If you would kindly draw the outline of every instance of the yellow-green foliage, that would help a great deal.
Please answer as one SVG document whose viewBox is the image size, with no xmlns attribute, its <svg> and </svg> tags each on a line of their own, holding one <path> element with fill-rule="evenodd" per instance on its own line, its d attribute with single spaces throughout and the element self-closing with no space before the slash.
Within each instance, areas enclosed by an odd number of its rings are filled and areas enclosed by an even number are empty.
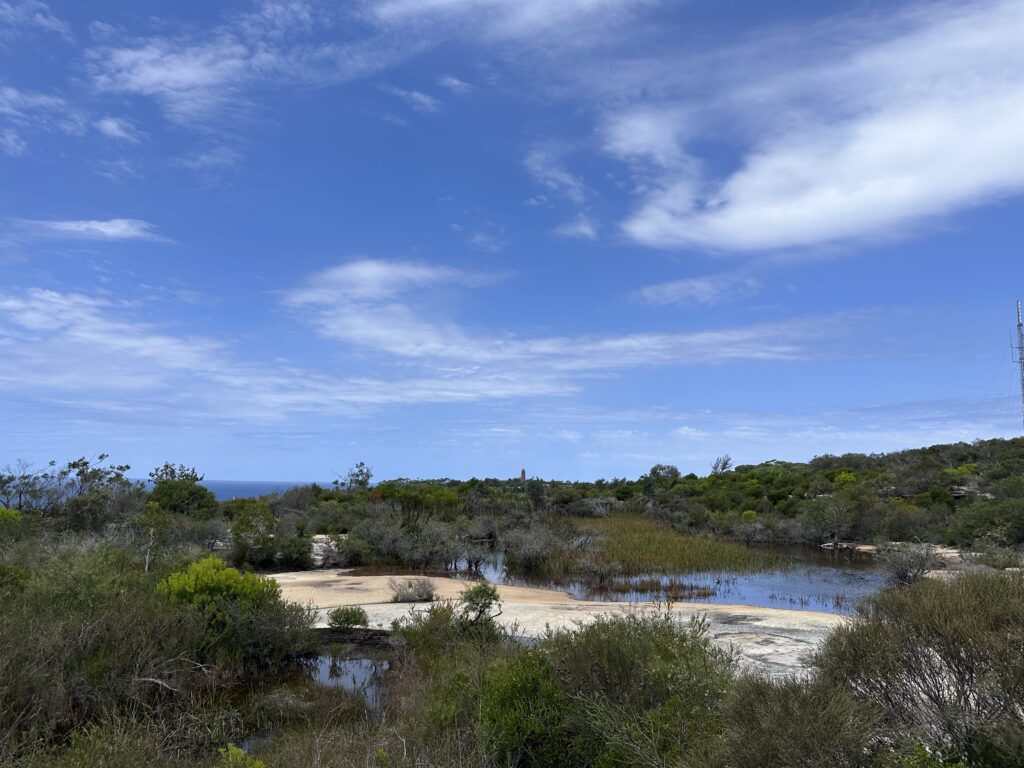
<svg viewBox="0 0 1024 768">
<path fill-rule="evenodd" d="M 215 768 L 266 768 L 266 762 L 250 756 L 242 749 L 233 745 L 229 745 L 219 750 L 221 759 Z"/>
<path fill-rule="evenodd" d="M 576 524 L 583 528 L 595 529 L 604 536 L 597 557 L 599 562 L 617 565 L 623 575 L 634 575 L 653 572 L 691 572 L 707 570 L 729 570 L 746 571 L 770 568 L 778 564 L 777 557 L 733 542 L 687 536 L 676 532 L 667 526 L 644 517 L 612 515 L 606 518 L 576 519 Z"/>
<path fill-rule="evenodd" d="M 0 525 L 7 524 L 16 524 L 20 523 L 22 518 L 20 512 L 16 510 L 3 507 L 0 507 Z"/>
<path fill-rule="evenodd" d="M 279 597 L 280 589 L 276 582 L 251 573 L 242 573 L 229 566 L 217 557 L 211 556 L 190 565 L 186 569 L 169 574 L 157 587 L 158 591 L 176 603 L 191 605 L 201 609 L 212 609 L 227 601 L 252 606 L 262 605 L 275 600 Z"/>
</svg>

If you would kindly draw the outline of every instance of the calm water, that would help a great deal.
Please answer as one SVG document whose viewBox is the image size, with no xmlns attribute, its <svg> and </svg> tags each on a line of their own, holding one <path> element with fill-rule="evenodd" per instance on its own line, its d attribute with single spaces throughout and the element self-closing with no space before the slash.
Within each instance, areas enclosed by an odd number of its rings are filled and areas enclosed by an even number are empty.
<svg viewBox="0 0 1024 768">
<path fill-rule="evenodd" d="M 677 594 L 673 601 L 698 602 L 823 611 L 844 614 L 851 613 L 859 600 L 876 592 L 885 585 L 885 576 L 877 567 L 873 559 L 828 553 L 812 548 L 787 548 L 774 549 L 790 562 L 787 567 L 759 573 L 707 572 L 680 574 L 651 574 L 613 580 L 603 588 L 588 582 L 575 580 L 555 581 L 517 576 L 505 570 L 502 556 L 495 557 L 482 568 L 482 576 L 493 583 L 546 588 L 565 591 L 582 600 L 650 601 L 666 600 L 666 594 Z"/>
<path fill-rule="evenodd" d="M 237 498 L 243 498 L 258 497 L 270 494 L 280 493 L 290 488 L 309 485 L 309 482 L 291 481 L 236 481 L 205 480 L 201 483 L 213 493 L 219 502 Z M 330 487 L 330 482 L 320 483 L 326 487 Z"/>
<path fill-rule="evenodd" d="M 379 711 L 382 704 L 382 695 L 383 676 L 389 668 L 388 660 L 369 658 L 354 658 L 342 659 L 329 655 L 321 655 L 313 662 L 312 675 L 318 684 L 363 693 L 370 711 Z"/>
</svg>

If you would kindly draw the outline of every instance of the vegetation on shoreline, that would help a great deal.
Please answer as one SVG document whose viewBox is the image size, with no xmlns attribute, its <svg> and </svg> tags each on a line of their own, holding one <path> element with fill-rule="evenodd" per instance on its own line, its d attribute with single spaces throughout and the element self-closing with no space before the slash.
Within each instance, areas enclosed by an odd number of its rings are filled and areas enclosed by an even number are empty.
<svg viewBox="0 0 1024 768">
<path fill-rule="evenodd" d="M 308 567 L 312 533 L 333 536 L 336 564 L 376 563 L 420 570 L 473 569 L 498 551 L 514 569 L 612 581 L 714 568 L 750 570 L 775 564 L 752 542 L 890 538 L 950 541 L 975 547 L 979 564 L 1017 565 L 1024 531 L 1024 441 L 988 441 L 877 457 L 824 457 L 803 465 L 718 466 L 704 479 L 659 466 L 637 481 L 561 483 L 535 481 L 394 481 L 373 485 L 365 465 L 335 488 L 300 487 L 272 497 L 215 504 L 195 469 L 168 465 L 154 471 L 152 490 L 126 479 L 127 467 L 83 459 L 37 472 L 20 466 L 0 476 L 0 763 L 17 768 L 69 768 L 278 766 L 639 766 L 937 768 L 941 766 L 1018 766 L 1024 759 L 1024 612 L 1024 575 L 979 572 L 946 584 L 917 579 L 931 561 L 919 547 L 897 547 L 887 553 L 902 584 L 865 601 L 853 622 L 833 632 L 817 655 L 806 680 L 775 680 L 749 676 L 709 639 L 704 628 L 660 613 L 609 618 L 526 645 L 497 623 L 497 594 L 486 583 L 469 587 L 462 601 L 426 603 L 392 629 L 399 641 L 377 713 L 358 692 L 320 686 L 301 673 L 305 659 L 318 651 L 309 609 L 282 601 L 276 587 L 252 569 Z M 351 609 L 333 617 L 341 632 L 366 623 L 365 616 Z M 233 747 L 257 735 L 255 757 Z"/>
<path fill-rule="evenodd" d="M 634 515 L 612 515 L 602 518 L 578 519 L 573 521 L 582 528 L 596 531 L 600 539 L 594 558 L 599 567 L 616 568 L 622 576 L 632 576 L 651 573 L 685 573 L 710 570 L 740 572 L 770 568 L 779 564 L 780 560 L 769 552 L 750 548 L 738 543 L 706 537 L 686 536 L 661 523 L 646 517 Z"/>
</svg>

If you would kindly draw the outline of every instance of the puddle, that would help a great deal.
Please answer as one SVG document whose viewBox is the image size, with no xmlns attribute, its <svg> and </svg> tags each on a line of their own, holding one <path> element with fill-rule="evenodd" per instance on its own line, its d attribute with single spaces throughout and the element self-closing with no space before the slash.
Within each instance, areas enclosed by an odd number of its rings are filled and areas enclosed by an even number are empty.
<svg viewBox="0 0 1024 768">
<path fill-rule="evenodd" d="M 329 655 L 321 655 L 311 662 L 311 675 L 318 685 L 340 688 L 348 691 L 361 692 L 365 698 L 369 709 L 375 712 L 380 712 L 383 702 L 383 676 L 390 667 L 388 660 L 369 658 L 341 658 Z"/>
</svg>

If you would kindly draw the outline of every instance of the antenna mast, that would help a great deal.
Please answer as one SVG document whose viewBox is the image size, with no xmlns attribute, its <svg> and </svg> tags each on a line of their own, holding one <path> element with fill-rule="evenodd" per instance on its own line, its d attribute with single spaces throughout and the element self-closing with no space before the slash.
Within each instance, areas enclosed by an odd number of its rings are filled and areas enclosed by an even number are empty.
<svg viewBox="0 0 1024 768">
<path fill-rule="evenodd" d="M 1021 399 L 1022 415 L 1022 422 L 1024 422 L 1024 319 L 1022 319 L 1022 303 L 1019 299 L 1017 302 L 1017 344 L 1016 348 L 1017 356 L 1017 361 L 1020 366 Z"/>
</svg>

